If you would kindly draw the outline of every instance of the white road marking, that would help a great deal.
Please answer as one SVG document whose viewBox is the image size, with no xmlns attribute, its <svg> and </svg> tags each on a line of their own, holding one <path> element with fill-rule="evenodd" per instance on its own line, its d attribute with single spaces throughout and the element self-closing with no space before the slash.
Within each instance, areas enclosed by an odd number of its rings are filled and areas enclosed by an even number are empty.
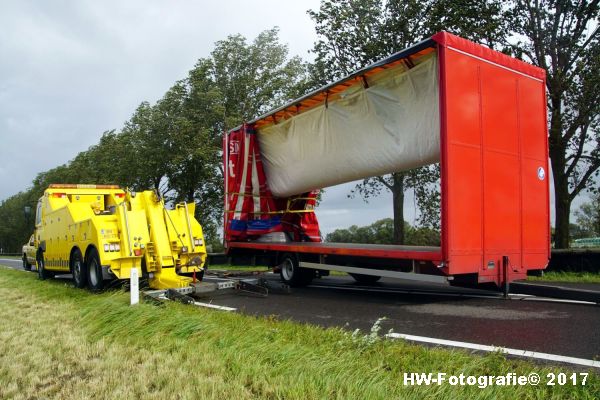
<svg viewBox="0 0 600 400">
<path fill-rule="evenodd" d="M 558 303 L 579 304 L 596 305 L 596 303 L 587 301 L 574 300 L 564 299 L 559 299 L 544 297 L 540 297 L 531 295 L 519 294 L 509 294 L 509 298 L 512 300 L 525 301 L 530 301 L 553 302 Z"/>
<path fill-rule="evenodd" d="M 200 307 L 204 307 L 209 308 L 216 309 L 224 311 L 235 311 L 238 309 L 232 307 L 215 305 L 215 304 L 200 302 L 194 302 L 193 304 Z"/>
<path fill-rule="evenodd" d="M 195 301 L 193 304 L 200 307 L 204 307 L 224 311 L 228 311 L 228 312 L 237 310 L 237 308 L 230 307 L 226 306 L 221 306 L 210 303 L 199 302 Z M 159 300 L 170 301 L 174 301 L 163 295 L 162 295 L 158 297 Z"/>
<path fill-rule="evenodd" d="M 479 351 L 494 352 L 498 351 L 502 353 L 522 357 L 558 362 L 591 367 L 600 368 L 600 361 L 551 354 L 517 349 L 498 347 L 472 343 L 448 340 L 435 338 L 397 333 L 388 333 L 386 337 L 397 339 L 403 339 L 416 342 L 435 344 L 446 346 L 470 349 Z"/>
<path fill-rule="evenodd" d="M 313 288 L 371 292 L 378 293 L 395 293 L 438 296 L 447 297 L 460 297 L 504 300 L 503 294 L 498 292 L 487 294 L 473 294 L 465 292 L 437 291 L 426 289 L 397 289 L 395 288 L 383 289 L 348 286 L 346 287 L 338 285 L 311 284 L 306 287 Z M 577 304 L 595 305 L 596 303 L 592 302 L 566 299 L 558 299 L 521 294 L 517 294 L 509 293 L 509 300 L 526 301 L 532 301 Z"/>
</svg>

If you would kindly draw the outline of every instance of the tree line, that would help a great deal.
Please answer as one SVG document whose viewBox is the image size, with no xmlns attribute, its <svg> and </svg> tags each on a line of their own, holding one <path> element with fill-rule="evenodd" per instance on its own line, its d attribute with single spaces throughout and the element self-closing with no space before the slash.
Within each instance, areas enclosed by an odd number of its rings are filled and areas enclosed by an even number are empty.
<svg viewBox="0 0 600 400">
<path fill-rule="evenodd" d="M 394 222 L 392 218 L 386 218 L 377 221 L 367 226 L 361 226 L 353 225 L 348 228 L 337 229 L 325 236 L 325 241 L 337 243 L 358 243 L 381 244 L 394 244 Z M 426 227 L 412 226 L 405 220 L 405 240 L 404 244 L 408 245 L 423 246 L 440 246 L 440 235 L 438 231 L 434 229 Z"/>
<path fill-rule="evenodd" d="M 549 121 L 549 144 L 555 191 L 555 247 L 568 247 L 572 225 L 570 220 L 572 200 L 580 193 L 598 191 L 597 178 L 600 166 L 600 61 L 599 0 L 585 2 L 565 0 L 488 0 L 477 2 L 459 0 L 322 0 L 319 9 L 309 11 L 318 36 L 313 48 L 314 62 L 308 63 L 296 56 L 289 57 L 287 46 L 280 42 L 277 28 L 264 31 L 251 42 L 239 34 L 217 42 L 209 57 L 200 59 L 184 79 L 179 80 L 155 103 L 142 102 L 121 129 L 104 132 L 98 143 L 66 163 L 36 176 L 28 190 L 12 196 L 0 203 L 0 249 L 17 251 L 33 229 L 33 217 L 22 212 L 25 206 L 32 207 L 49 183 L 115 183 L 135 190 L 154 188 L 169 201 L 197 202 L 197 217 L 203 225 L 209 242 L 217 243 L 222 210 L 221 136 L 223 132 L 307 92 L 425 38 L 440 30 L 446 30 L 533 63 L 546 71 Z M 393 198 L 393 243 L 408 243 L 410 226 L 405 225 L 403 211 L 405 191 L 413 189 L 419 211 L 417 218 L 418 226 L 439 231 L 439 165 L 433 166 L 366 179 L 348 195 L 368 198 L 390 190 Z"/>
</svg>

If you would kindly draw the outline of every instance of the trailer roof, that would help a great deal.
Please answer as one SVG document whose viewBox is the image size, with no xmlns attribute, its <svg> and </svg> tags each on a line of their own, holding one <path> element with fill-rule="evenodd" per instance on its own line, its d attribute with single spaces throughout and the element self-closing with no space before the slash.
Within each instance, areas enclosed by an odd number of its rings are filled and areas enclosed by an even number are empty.
<svg viewBox="0 0 600 400">
<path fill-rule="evenodd" d="M 399 52 L 395 53 L 388 57 L 378 61 L 332 83 L 315 90 L 276 109 L 270 111 L 249 122 L 251 124 L 255 124 L 257 128 L 269 124 L 291 117 L 325 102 L 329 96 L 341 92 L 358 83 L 365 83 L 367 78 L 379 72 L 401 63 L 405 63 L 410 69 L 413 65 L 411 58 L 418 57 L 428 54 L 434 50 L 436 43 L 431 37 Z M 232 130 L 240 129 L 239 127 Z"/>
<path fill-rule="evenodd" d="M 531 77 L 541 80 L 545 79 L 545 71 L 539 68 L 496 51 L 446 32 L 439 32 L 431 37 L 358 70 L 332 83 L 317 89 L 276 109 L 270 111 L 248 122 L 257 128 L 275 123 L 294 116 L 326 102 L 328 98 L 341 92 L 358 83 L 367 84 L 368 78 L 396 65 L 403 63 L 409 68 L 414 67 L 413 61 L 434 51 L 438 45 L 450 48 L 493 63 Z M 230 131 L 238 130 L 242 126 L 238 126 Z"/>
</svg>

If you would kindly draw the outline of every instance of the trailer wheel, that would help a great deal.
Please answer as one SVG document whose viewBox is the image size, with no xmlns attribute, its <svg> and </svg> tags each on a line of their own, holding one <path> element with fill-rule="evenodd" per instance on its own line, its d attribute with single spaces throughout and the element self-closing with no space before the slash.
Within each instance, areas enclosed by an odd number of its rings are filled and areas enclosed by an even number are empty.
<svg viewBox="0 0 600 400">
<path fill-rule="evenodd" d="M 27 271 L 31 271 L 32 267 L 32 265 L 28 262 L 26 254 L 23 254 L 23 259 L 22 257 L 23 265 L 23 269 Z"/>
<path fill-rule="evenodd" d="M 375 283 L 381 279 L 381 277 L 380 276 L 366 275 L 362 274 L 350 273 L 349 275 L 353 277 L 356 282 L 366 284 L 371 284 Z"/>
<path fill-rule="evenodd" d="M 75 249 L 71 255 L 70 264 L 70 268 L 73 279 L 74 286 L 78 288 L 84 288 L 87 283 L 87 267 L 83 260 L 83 258 L 79 249 Z"/>
<path fill-rule="evenodd" d="M 93 248 L 89 250 L 87 257 L 87 279 L 88 287 L 91 291 L 95 292 L 100 291 L 104 288 L 104 284 L 102 272 L 102 268 L 100 262 L 97 250 Z"/>
<path fill-rule="evenodd" d="M 287 253 L 282 256 L 280 266 L 281 266 L 280 275 L 283 282 L 293 287 L 298 287 L 308 285 L 314 277 L 314 270 L 310 269 L 302 268 L 299 266 L 299 262 L 296 256 L 292 254 Z"/>
<path fill-rule="evenodd" d="M 45 262 L 43 254 L 41 251 L 38 251 L 36 257 L 38 276 L 39 280 L 43 280 L 54 277 L 54 273 L 46 270 L 45 267 Z"/>
</svg>

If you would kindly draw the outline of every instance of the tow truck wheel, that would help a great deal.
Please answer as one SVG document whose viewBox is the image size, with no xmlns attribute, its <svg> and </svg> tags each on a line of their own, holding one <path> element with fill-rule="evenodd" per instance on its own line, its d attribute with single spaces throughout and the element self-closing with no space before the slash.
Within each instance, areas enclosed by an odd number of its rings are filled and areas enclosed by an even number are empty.
<svg viewBox="0 0 600 400">
<path fill-rule="evenodd" d="M 371 284 L 375 283 L 381 279 L 381 277 L 379 276 L 367 275 L 352 273 L 348 274 L 351 275 L 357 283 L 367 284 Z"/>
<path fill-rule="evenodd" d="M 73 279 L 74 286 L 78 288 L 84 288 L 87 283 L 87 272 L 86 265 L 83 260 L 81 253 L 78 249 L 75 249 L 71 255 L 70 264 L 70 268 Z"/>
<path fill-rule="evenodd" d="M 286 253 L 281 259 L 281 265 L 280 275 L 283 282 L 293 287 L 298 287 L 308 285 L 314 277 L 314 270 L 299 267 L 299 262 L 296 256 L 292 254 Z"/>
<path fill-rule="evenodd" d="M 37 266 L 38 276 L 40 280 L 44 280 L 50 278 L 51 278 L 55 275 L 51 272 L 46 270 L 45 267 L 45 262 L 43 254 L 40 250 L 39 250 L 36 256 Z"/>
<path fill-rule="evenodd" d="M 100 262 L 97 250 L 95 249 L 91 249 L 88 254 L 87 259 L 87 278 L 88 287 L 91 291 L 95 292 L 100 291 L 104 288 L 104 284 L 102 272 L 102 268 Z"/>
<path fill-rule="evenodd" d="M 23 259 L 22 257 L 23 265 L 23 269 L 27 271 L 31 271 L 32 266 L 27 260 L 26 254 L 23 254 Z"/>
</svg>

